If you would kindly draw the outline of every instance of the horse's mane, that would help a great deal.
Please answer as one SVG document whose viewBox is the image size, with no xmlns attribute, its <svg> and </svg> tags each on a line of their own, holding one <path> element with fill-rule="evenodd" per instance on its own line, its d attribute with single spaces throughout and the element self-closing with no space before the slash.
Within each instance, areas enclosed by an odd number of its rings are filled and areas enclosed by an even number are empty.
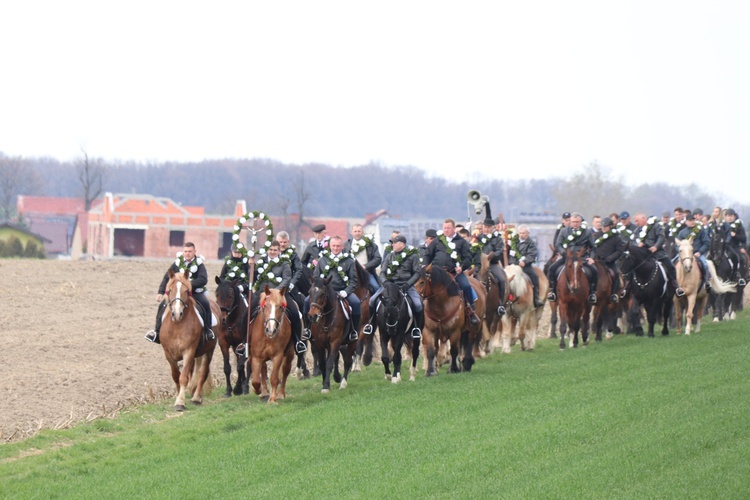
<svg viewBox="0 0 750 500">
<path fill-rule="evenodd" d="M 358 287 L 367 287 L 369 282 L 369 278 L 367 276 L 368 271 L 364 268 L 360 262 L 355 259 L 354 260 L 357 277 Z"/>
<path fill-rule="evenodd" d="M 517 265 L 510 265 L 505 268 L 505 271 L 508 275 L 510 291 L 511 289 L 516 296 L 523 296 L 527 290 L 527 280 L 521 267 Z"/>
<path fill-rule="evenodd" d="M 335 297 L 335 292 L 333 287 L 327 279 L 321 277 L 313 278 L 313 283 L 311 288 L 319 288 L 325 291 L 326 303 L 334 303 Z"/>
<path fill-rule="evenodd" d="M 433 286 L 437 285 L 445 287 L 448 296 L 459 296 L 459 289 L 457 284 L 449 273 L 439 266 L 432 266 L 430 273 L 430 280 Z M 426 268 L 424 268 L 420 271 L 422 276 L 425 276 L 426 272 Z"/>
<path fill-rule="evenodd" d="M 647 247 L 641 247 L 631 242 L 628 247 L 629 252 L 634 256 L 636 260 L 641 261 L 651 256 L 651 253 Z"/>
</svg>

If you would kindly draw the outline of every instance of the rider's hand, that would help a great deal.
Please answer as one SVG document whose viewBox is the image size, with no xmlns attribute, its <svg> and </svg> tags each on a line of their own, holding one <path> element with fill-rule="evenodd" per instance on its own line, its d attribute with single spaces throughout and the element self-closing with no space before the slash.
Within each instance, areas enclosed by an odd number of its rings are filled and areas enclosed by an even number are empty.
<svg viewBox="0 0 750 500">
<path fill-rule="evenodd" d="M 162 294 L 157 294 L 156 299 L 157 302 L 161 302 L 164 298 L 164 295 Z"/>
<path fill-rule="evenodd" d="M 701 252 L 695 252 L 694 255 L 696 258 L 699 258 L 701 254 L 699 253 Z"/>
<path fill-rule="evenodd" d="M 518 265 L 521 267 L 525 267 L 526 264 L 525 261 L 521 260 L 522 261 L 519 261 Z"/>
<path fill-rule="evenodd" d="M 649 246 L 649 251 L 653 253 L 655 253 L 657 250 L 658 249 L 654 246 L 650 247 Z"/>
<path fill-rule="evenodd" d="M 291 283 L 289 286 L 289 291 L 293 290 L 295 286 L 294 283 Z"/>
<path fill-rule="evenodd" d="M 460 265 L 457 265 L 455 269 L 457 274 L 461 274 L 463 271 Z"/>
<path fill-rule="evenodd" d="M 345 298 L 349 295 L 343 290 L 342 290 L 338 292 L 340 297 L 343 298 Z"/>
</svg>

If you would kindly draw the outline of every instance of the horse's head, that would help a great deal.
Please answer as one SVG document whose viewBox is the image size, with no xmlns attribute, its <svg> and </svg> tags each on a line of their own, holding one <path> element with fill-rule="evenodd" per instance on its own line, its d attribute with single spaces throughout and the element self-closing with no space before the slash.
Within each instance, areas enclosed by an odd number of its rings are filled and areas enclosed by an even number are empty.
<svg viewBox="0 0 750 500">
<path fill-rule="evenodd" d="M 725 236 L 723 232 L 717 228 L 712 235 L 711 238 L 708 258 L 713 261 L 717 262 L 721 260 L 724 254 L 725 246 Z"/>
<path fill-rule="evenodd" d="M 329 276 L 325 278 L 318 277 L 314 279 L 309 295 L 309 309 L 308 316 L 313 324 L 317 322 L 326 312 L 327 307 L 334 304 L 334 299 L 335 293 L 330 283 L 333 276 Z"/>
<path fill-rule="evenodd" d="M 568 283 L 568 287 L 571 291 L 576 292 L 583 286 L 588 284 L 583 271 L 583 262 L 582 258 L 585 248 L 582 248 L 578 251 L 573 251 L 568 248 L 565 263 L 565 275 Z"/>
<path fill-rule="evenodd" d="M 214 278 L 218 286 L 215 292 L 216 301 L 220 308 L 222 325 L 226 326 L 227 319 L 237 308 L 241 303 L 239 284 L 239 280 L 235 279 L 230 281 L 226 280 L 221 280 L 218 276 Z"/>
<path fill-rule="evenodd" d="M 386 281 L 380 296 L 382 316 L 384 320 L 384 326 L 389 335 L 392 336 L 396 333 L 394 329 L 397 327 L 402 307 L 406 307 L 406 300 L 403 294 L 397 285 L 390 281 Z"/>
<path fill-rule="evenodd" d="M 685 272 L 690 272 L 695 258 L 692 244 L 693 238 L 692 234 L 689 238 L 683 240 L 675 239 L 675 243 L 678 247 L 679 257 L 682 267 Z"/>
<path fill-rule="evenodd" d="M 430 278 L 431 274 L 432 264 L 427 265 L 422 267 L 419 272 L 419 278 L 414 286 L 417 292 L 423 297 L 431 294 L 429 287 Z"/>
<path fill-rule="evenodd" d="M 482 253 L 480 256 L 481 266 L 477 276 L 476 276 L 479 281 L 484 284 L 485 288 L 489 286 L 489 279 L 490 274 L 489 270 L 490 266 L 490 258 L 488 254 Z"/>
<path fill-rule="evenodd" d="M 285 287 L 280 290 L 276 289 L 272 289 L 266 284 L 260 298 L 260 307 L 262 312 L 264 329 L 265 334 L 269 339 L 273 339 L 277 334 L 284 318 L 287 305 L 285 297 L 286 289 Z"/>
<path fill-rule="evenodd" d="M 170 269 L 168 273 L 169 279 L 166 289 L 166 293 L 169 300 L 168 306 L 171 314 L 172 319 L 175 323 L 181 321 L 188 307 L 188 302 L 192 292 L 192 288 L 188 272 L 180 273 L 175 273 Z"/>
</svg>

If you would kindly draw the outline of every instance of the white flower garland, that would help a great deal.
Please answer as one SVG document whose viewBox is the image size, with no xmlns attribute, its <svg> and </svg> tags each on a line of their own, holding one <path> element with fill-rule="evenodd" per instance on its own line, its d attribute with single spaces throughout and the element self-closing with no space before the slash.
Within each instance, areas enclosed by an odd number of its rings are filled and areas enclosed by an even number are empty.
<svg viewBox="0 0 750 500">
<path fill-rule="evenodd" d="M 736 232 L 740 229 L 742 228 L 742 222 L 740 219 L 736 219 L 733 223 L 729 224 L 730 232 Z"/>
<path fill-rule="evenodd" d="M 603 232 L 601 236 L 596 240 L 595 241 L 595 247 L 598 247 L 611 236 L 614 237 L 619 235 L 620 231 L 618 228 L 614 227 L 610 231 L 606 232 Z"/>
<path fill-rule="evenodd" d="M 386 278 L 390 277 L 396 271 L 398 267 L 402 265 L 403 261 L 411 255 L 415 254 L 418 255 L 419 260 L 420 264 L 424 261 L 423 260 L 417 248 L 408 245 L 405 249 L 397 253 L 393 253 L 394 256 L 392 260 L 389 264 L 386 270 Z"/>
<path fill-rule="evenodd" d="M 317 265 L 318 261 L 321 257 L 326 257 L 329 255 L 330 251 L 328 244 L 330 237 L 326 235 L 321 242 L 322 247 L 319 252 L 318 259 L 312 259 L 307 265 L 310 270 L 314 270 Z"/>
<path fill-rule="evenodd" d="M 449 255 L 453 260 L 458 260 L 458 256 L 455 243 L 448 241 L 442 230 L 437 231 L 438 237 L 445 247 L 446 251 L 450 251 Z"/>
<path fill-rule="evenodd" d="M 511 228 L 509 232 L 509 244 L 510 246 L 509 255 L 518 259 L 519 253 L 517 246 L 520 241 L 520 236 L 516 229 L 517 228 Z"/>
<path fill-rule="evenodd" d="M 262 248 L 258 250 L 257 254 L 264 255 L 267 249 L 271 244 L 274 235 L 273 226 L 269 217 L 264 212 L 253 211 L 245 214 L 239 218 L 234 228 L 232 237 L 233 245 L 236 249 L 243 257 L 254 257 L 256 254 L 254 247 L 257 240 L 257 236 L 254 231 L 251 238 L 252 248 L 248 249 L 240 240 L 240 234 L 246 222 L 253 222 L 256 218 L 262 220 L 266 228 L 265 230 L 266 240 Z"/>
<path fill-rule="evenodd" d="M 260 258 L 257 262 L 257 266 L 258 276 L 254 284 L 253 288 L 256 292 L 259 288 L 261 283 L 272 282 L 281 283 L 284 277 L 280 276 L 276 276 L 272 271 L 272 268 L 276 265 L 285 261 L 290 262 L 289 256 L 285 254 L 283 254 L 273 259 L 269 259 L 267 255 Z"/>
<path fill-rule="evenodd" d="M 339 264 L 352 256 L 348 253 L 341 253 L 334 257 L 328 251 L 325 256 L 327 261 L 327 265 L 321 270 L 320 275 L 321 278 L 326 278 L 331 269 L 332 266 L 335 266 L 337 271 L 339 275 L 345 283 L 348 283 L 349 277 L 344 273 L 343 266 Z M 323 256 L 322 251 L 320 256 Z"/>
<path fill-rule="evenodd" d="M 572 242 L 579 238 L 587 228 L 587 225 L 585 221 L 583 221 L 578 229 L 574 230 L 572 234 L 568 235 L 567 240 L 562 245 L 563 249 L 567 249 L 569 242 Z"/>
<path fill-rule="evenodd" d="M 673 217 L 669 220 L 668 224 L 669 230 L 668 235 L 671 237 L 676 236 L 679 232 L 684 226 L 684 222 L 677 222 L 675 218 Z"/>
<path fill-rule="evenodd" d="M 191 263 L 189 269 L 186 262 L 184 258 L 183 252 L 178 252 L 176 255 L 175 265 L 177 266 L 180 273 L 184 273 L 186 270 L 189 271 L 188 278 L 191 279 L 193 274 L 197 271 L 199 266 L 204 263 L 205 258 L 201 255 L 202 256 L 196 256 Z"/>
<path fill-rule="evenodd" d="M 637 244 L 640 244 L 657 220 L 656 216 L 652 216 L 647 219 L 647 224 L 641 228 L 639 232 L 631 234 L 630 238 Z"/>
<path fill-rule="evenodd" d="M 351 250 L 351 255 L 356 256 L 362 251 L 366 249 L 366 247 L 374 242 L 374 235 L 370 234 L 371 235 L 363 235 L 361 241 L 361 245 L 354 240 L 352 240 L 350 251 Z"/>
<path fill-rule="evenodd" d="M 247 264 L 249 260 L 247 256 L 241 256 L 240 259 L 236 259 L 230 255 L 225 260 L 225 264 L 228 269 L 227 276 L 229 279 L 233 279 L 238 278 L 245 282 L 248 282 L 249 278 L 243 269 L 240 264 Z"/>
</svg>

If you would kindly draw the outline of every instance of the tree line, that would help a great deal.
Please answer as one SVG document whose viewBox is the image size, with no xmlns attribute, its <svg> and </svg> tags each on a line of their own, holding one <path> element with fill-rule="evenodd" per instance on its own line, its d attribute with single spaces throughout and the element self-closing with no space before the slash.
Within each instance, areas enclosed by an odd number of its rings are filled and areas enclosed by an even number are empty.
<svg viewBox="0 0 750 500">
<path fill-rule="evenodd" d="M 466 196 L 469 190 L 477 190 L 489 196 L 494 216 L 503 213 L 506 221 L 515 221 L 521 213 L 548 213 L 558 215 L 565 211 L 579 211 L 587 217 L 625 210 L 656 215 L 675 207 L 711 209 L 717 202 L 700 185 L 676 186 L 665 183 L 650 183 L 628 186 L 599 163 L 593 162 L 566 177 L 516 180 L 489 180 L 482 182 L 457 182 L 431 176 L 427 172 L 411 166 L 386 167 L 377 163 L 345 168 L 316 163 L 302 164 L 287 164 L 267 159 L 224 159 L 195 162 L 110 162 L 90 157 L 84 150 L 80 159 L 68 162 L 46 157 L 38 158 L 9 157 L 0 153 L 0 220 L 13 220 L 17 195 L 80 197 L 87 206 L 104 192 L 144 194 L 170 198 L 185 205 L 204 206 L 207 213 L 220 214 L 233 212 L 236 200 L 245 199 L 250 210 L 263 210 L 275 215 L 299 214 L 302 218 L 311 216 L 358 217 L 384 209 L 393 217 L 410 218 L 436 218 L 453 217 L 461 221 L 467 214 Z M 734 206 L 741 215 L 749 206 Z"/>
</svg>

